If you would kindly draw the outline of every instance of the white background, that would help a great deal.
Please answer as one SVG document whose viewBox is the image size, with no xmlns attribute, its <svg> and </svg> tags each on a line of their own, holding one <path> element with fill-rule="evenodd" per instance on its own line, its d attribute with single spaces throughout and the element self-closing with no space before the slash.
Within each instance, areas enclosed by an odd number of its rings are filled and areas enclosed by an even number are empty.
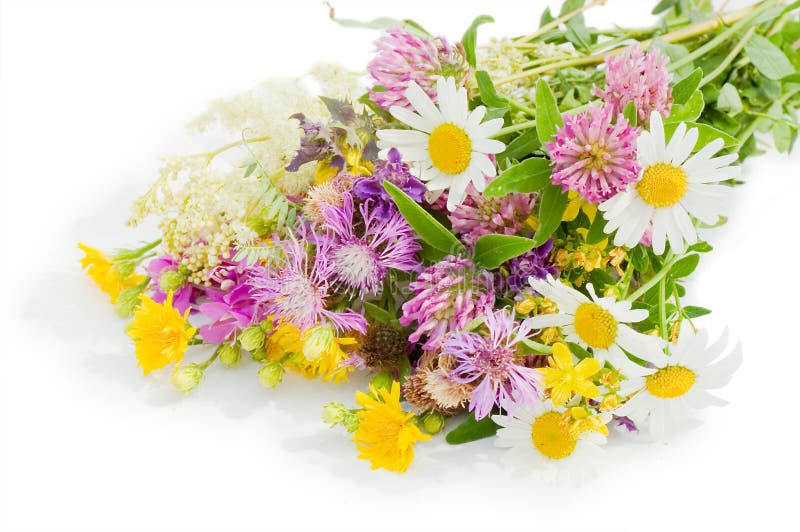
<svg viewBox="0 0 800 532">
<path fill-rule="evenodd" d="M 152 235 L 123 227 L 130 201 L 156 177 L 158 154 L 191 146 L 181 126 L 204 109 L 207 100 L 244 90 L 266 77 L 302 73 L 316 60 L 334 60 L 362 69 L 369 57 L 373 32 L 340 28 L 327 20 L 327 10 L 319 1 L 4 1 L 0 5 L 0 191 L 2 294 L 0 309 L 0 527 L 7 531 L 226 530 L 288 529 L 357 530 L 471 530 L 499 526 L 511 530 L 684 530 L 791 527 L 796 505 L 798 415 L 796 396 L 798 344 L 797 232 L 798 156 L 768 155 L 749 161 L 744 169 L 748 184 L 734 191 L 731 222 L 708 235 L 716 250 L 704 259 L 689 286 L 688 301 L 715 309 L 704 323 L 716 332 L 727 326 L 745 345 L 745 363 L 723 394 L 732 404 L 705 412 L 706 424 L 663 443 L 612 442 L 598 479 L 577 489 L 546 486 L 502 469 L 490 440 L 454 448 L 438 440 L 418 447 L 417 457 L 407 475 L 370 471 L 346 435 L 319 422 L 320 405 L 330 400 L 350 401 L 357 382 L 339 387 L 292 378 L 274 393 L 259 387 L 252 362 L 232 371 L 216 366 L 196 394 L 183 399 L 162 380 L 141 377 L 131 346 L 104 295 L 79 271 L 77 239 L 108 249 L 142 240 Z M 364 20 L 378 16 L 411 17 L 436 32 L 457 40 L 474 16 L 489 11 L 498 21 L 481 29 L 481 37 L 523 32 L 536 26 L 543 2 L 340 1 L 335 2 L 339 16 Z M 651 2 L 609 0 L 607 7 L 589 15 L 590 22 L 644 25 Z"/>
</svg>

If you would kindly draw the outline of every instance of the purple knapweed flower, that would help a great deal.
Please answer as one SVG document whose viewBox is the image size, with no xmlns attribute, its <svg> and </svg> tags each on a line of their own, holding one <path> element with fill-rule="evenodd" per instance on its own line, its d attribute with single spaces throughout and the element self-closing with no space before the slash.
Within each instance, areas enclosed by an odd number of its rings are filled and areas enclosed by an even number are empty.
<svg viewBox="0 0 800 532">
<path fill-rule="evenodd" d="M 421 203 L 427 190 L 424 184 L 411 174 L 408 165 L 402 162 L 401 153 L 395 148 L 391 148 L 387 155 L 387 160 L 378 161 L 371 177 L 363 177 L 356 180 L 353 189 L 354 196 L 362 200 L 373 200 L 373 212 L 376 217 L 385 219 L 397 212 L 395 203 L 383 186 L 383 181 L 388 181 L 395 185 L 402 190 L 417 203 Z"/>
</svg>

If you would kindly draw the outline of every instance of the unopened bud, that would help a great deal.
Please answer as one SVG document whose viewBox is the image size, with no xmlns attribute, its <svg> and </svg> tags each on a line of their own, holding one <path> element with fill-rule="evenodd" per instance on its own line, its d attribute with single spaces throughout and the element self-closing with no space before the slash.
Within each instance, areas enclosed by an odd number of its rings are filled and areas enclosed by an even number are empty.
<svg viewBox="0 0 800 532">
<path fill-rule="evenodd" d="M 262 329 L 258 326 L 252 326 L 244 329 L 239 336 L 238 340 L 242 348 L 251 352 L 255 351 L 263 347 L 265 342 L 265 335 Z"/>
<path fill-rule="evenodd" d="M 267 361 L 258 372 L 259 380 L 262 386 L 273 389 L 282 382 L 285 371 L 283 367 L 280 363 L 273 361 Z"/>
<path fill-rule="evenodd" d="M 171 381 L 172 385 L 179 391 L 182 393 L 188 393 L 194 390 L 200 383 L 204 374 L 204 369 L 197 364 L 192 363 L 180 367 L 172 374 Z"/>
<path fill-rule="evenodd" d="M 383 372 L 378 373 L 371 379 L 370 384 L 373 387 L 378 391 L 382 389 L 386 389 L 387 390 L 391 389 L 392 384 L 394 381 L 394 379 L 390 373 L 386 371 L 381 371 Z"/>
<path fill-rule="evenodd" d="M 265 334 L 269 334 L 273 329 L 274 328 L 273 323 L 271 320 L 263 320 L 259 325 L 262 330 Z"/>
<path fill-rule="evenodd" d="M 257 350 L 250 352 L 251 359 L 257 362 L 260 362 L 265 360 L 267 356 L 266 350 L 262 349 L 257 349 Z"/>
<path fill-rule="evenodd" d="M 120 293 L 115 304 L 115 311 L 120 317 L 124 318 L 132 316 L 141 301 L 139 296 L 142 294 L 146 285 L 138 285 L 126 289 L 121 292 Z"/>
<path fill-rule="evenodd" d="M 187 277 L 178 271 L 172 270 L 161 272 L 159 283 L 160 288 L 165 292 L 176 291 L 184 285 L 187 279 Z"/>
<path fill-rule="evenodd" d="M 241 356 L 241 350 L 239 346 L 235 344 L 224 344 L 220 346 L 218 351 L 219 359 L 225 366 L 232 367 L 239 363 Z"/>
<path fill-rule="evenodd" d="M 316 326 L 306 332 L 303 341 L 302 349 L 303 355 L 309 361 L 317 359 L 324 353 L 329 350 L 334 338 L 334 331 L 328 326 Z"/>
<path fill-rule="evenodd" d="M 425 430 L 427 432 L 431 434 L 437 434 L 443 429 L 446 418 L 441 412 L 432 411 L 425 414 L 422 418 L 422 426 Z"/>
<path fill-rule="evenodd" d="M 348 409 L 341 403 L 332 402 L 324 406 L 322 416 L 323 421 L 333 427 L 337 425 L 342 425 L 349 432 L 353 432 L 358 428 L 359 422 L 357 414 L 355 411 Z"/>
</svg>

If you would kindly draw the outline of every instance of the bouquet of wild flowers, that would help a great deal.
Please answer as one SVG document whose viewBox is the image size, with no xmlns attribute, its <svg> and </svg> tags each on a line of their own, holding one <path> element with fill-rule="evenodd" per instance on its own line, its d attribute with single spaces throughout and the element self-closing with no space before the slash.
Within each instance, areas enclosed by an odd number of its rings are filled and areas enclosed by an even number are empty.
<svg viewBox="0 0 800 532">
<path fill-rule="evenodd" d="M 323 408 L 323 420 L 351 432 L 360 455 L 374 466 L 404 472 L 412 461 L 414 445 L 450 426 L 446 441 L 457 444 L 493 435 L 515 465 L 535 467 L 549 476 L 587 472 L 612 430 L 645 432 L 659 439 L 699 408 L 723 403 L 709 392 L 725 385 L 742 360 L 739 346 L 729 349 L 728 337 L 713 339 L 692 321 L 711 311 L 682 304 L 684 282 L 710 248 L 701 232 L 725 223 L 728 191 L 740 182 L 740 162 L 760 149 L 768 133 L 777 151 L 791 150 L 797 134 L 795 111 L 800 102 L 800 27 L 795 4 L 767 0 L 737 11 L 716 13 L 705 0 L 662 0 L 654 10 L 661 18 L 654 27 L 601 29 L 586 26 L 584 12 L 602 1 L 567 0 L 557 16 L 546 9 L 534 33 L 475 46 L 478 26 L 493 19 L 479 16 L 457 44 L 430 34 L 415 22 L 380 20 L 361 25 L 386 28 L 377 41 L 366 94 L 359 90 L 360 76 L 333 66 L 318 66 L 307 75 L 325 95 L 316 97 L 304 79 L 271 81 L 226 101 L 215 102 L 194 127 L 233 131 L 242 138 L 211 152 L 167 158 L 157 183 L 134 204 L 133 226 L 151 214 L 160 217 L 160 240 L 108 255 L 84 245 L 82 265 L 126 318 L 138 362 L 145 374 L 171 366 L 171 381 L 181 393 L 194 390 L 212 364 L 234 366 L 252 358 L 261 384 L 275 389 L 287 371 L 340 384 L 354 371 L 371 374 L 369 390 L 356 392 L 355 406 L 332 402 Z M 202 363 L 183 360 L 192 346 L 213 346 L 213 354 Z"/>
</svg>

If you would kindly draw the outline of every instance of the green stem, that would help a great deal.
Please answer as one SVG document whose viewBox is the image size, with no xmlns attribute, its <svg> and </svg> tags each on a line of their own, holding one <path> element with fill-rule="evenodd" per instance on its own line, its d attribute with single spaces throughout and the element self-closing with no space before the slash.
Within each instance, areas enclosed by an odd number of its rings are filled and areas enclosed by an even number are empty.
<svg viewBox="0 0 800 532">
<path fill-rule="evenodd" d="M 516 43 L 520 44 L 529 42 L 549 31 L 556 28 L 593 7 L 604 4 L 606 0 L 594 0 L 585 5 L 554 20 L 542 26 L 532 34 L 519 38 Z"/>
<path fill-rule="evenodd" d="M 198 366 L 203 370 L 204 370 L 219 357 L 219 353 L 224 344 L 221 345 L 216 349 L 211 357 L 203 363 Z"/>
<path fill-rule="evenodd" d="M 713 50 L 722 44 L 729 38 L 747 26 L 753 20 L 775 4 L 775 0 L 766 0 L 759 5 L 748 14 L 726 29 L 705 44 L 696 49 L 686 56 L 674 62 L 668 63 L 668 69 L 673 72 L 690 63 Z"/>
<path fill-rule="evenodd" d="M 232 142 L 222 146 L 216 150 L 199 154 L 196 155 L 206 157 L 209 162 L 217 156 L 230 149 L 252 143 L 263 142 L 270 140 L 271 136 L 262 136 L 258 137 L 254 137 Z"/>
<path fill-rule="evenodd" d="M 535 116 L 535 110 L 521 103 L 511 99 L 506 96 L 507 101 L 512 108 L 523 112 L 531 116 Z"/>
<path fill-rule="evenodd" d="M 671 268 L 681 257 L 679 256 L 672 256 L 665 262 L 660 270 L 653 277 L 643 284 L 632 294 L 625 299 L 628 301 L 636 301 L 646 293 L 654 286 L 661 281 L 661 279 L 665 277 Z"/>
<path fill-rule="evenodd" d="M 521 342 L 528 348 L 535 352 L 545 354 L 552 354 L 552 347 L 545 344 L 533 341 L 534 340 L 525 339 Z"/>
<path fill-rule="evenodd" d="M 668 339 L 666 312 L 666 275 L 659 280 L 659 312 L 660 330 L 661 336 L 664 340 Z"/>
<path fill-rule="evenodd" d="M 632 279 L 634 270 L 633 263 L 629 260 L 623 276 L 618 283 L 620 296 L 621 300 L 625 298 L 629 289 L 630 283 Z"/>
<path fill-rule="evenodd" d="M 750 28 L 744 36 L 716 68 L 702 79 L 699 85 L 700 88 L 705 85 L 723 73 L 738 55 L 747 43 L 752 37 L 756 30 L 756 26 Z"/>
<path fill-rule="evenodd" d="M 510 133 L 524 130 L 532 128 L 536 126 L 536 121 L 534 120 L 524 122 L 504 127 L 499 130 L 494 136 L 494 138 L 499 138 Z"/>
</svg>

